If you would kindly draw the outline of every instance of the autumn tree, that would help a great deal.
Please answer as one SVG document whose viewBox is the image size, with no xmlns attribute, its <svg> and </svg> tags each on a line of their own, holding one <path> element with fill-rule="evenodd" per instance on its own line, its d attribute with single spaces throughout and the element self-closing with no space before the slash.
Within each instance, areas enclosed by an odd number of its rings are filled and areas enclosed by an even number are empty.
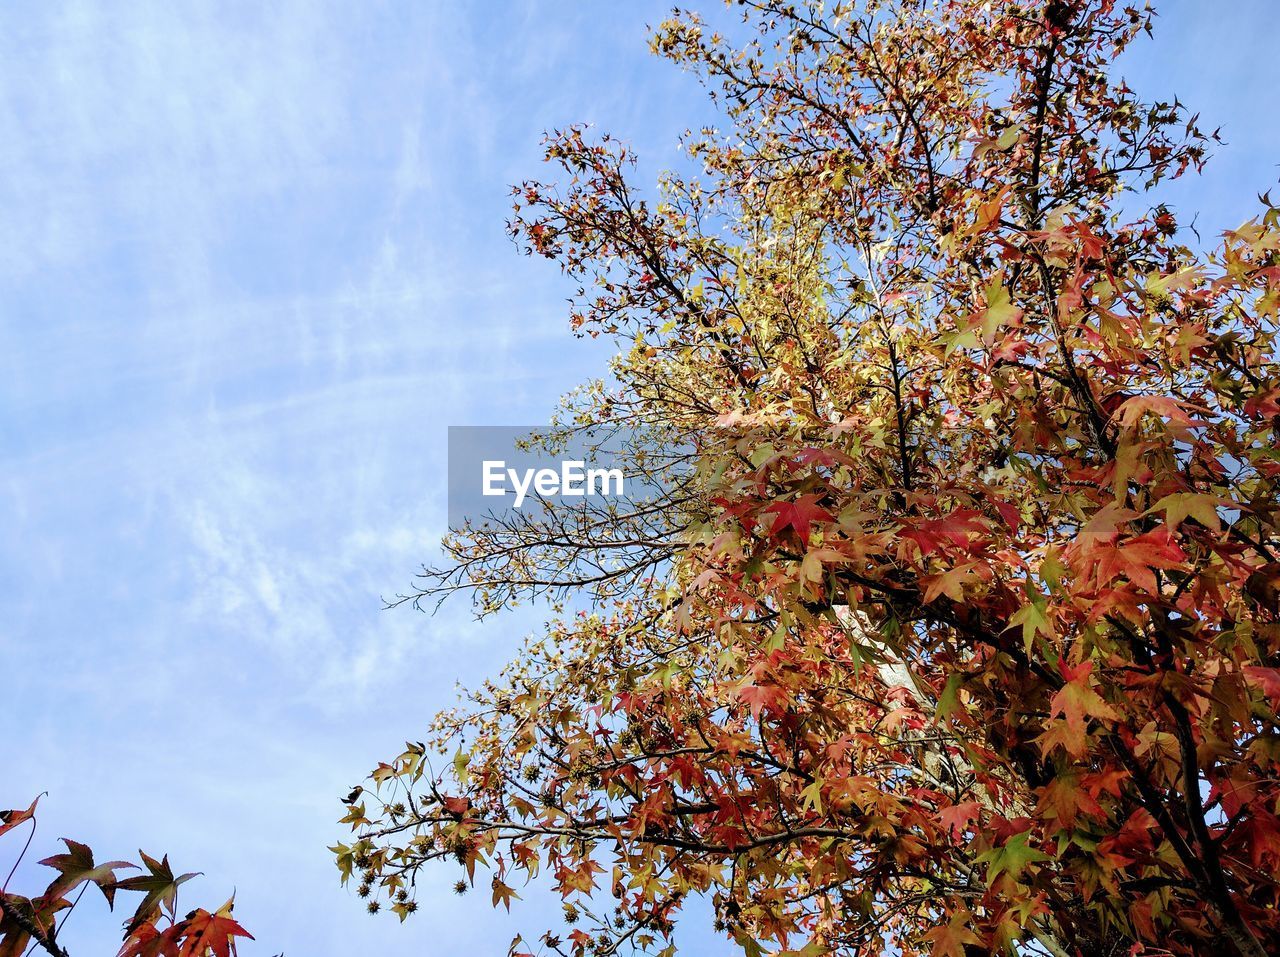
<svg viewBox="0 0 1280 957">
<path fill-rule="evenodd" d="M 1212 143 L 1178 102 L 1144 103 L 1111 66 L 1154 14 L 1109 0 L 862 0 L 856 3 L 748 2 L 730 41 L 682 10 L 654 32 L 653 49 L 703 78 L 727 123 L 688 138 L 697 176 L 667 175 L 655 202 L 636 189 L 629 149 L 575 128 L 550 137 L 547 153 L 565 177 L 517 188 L 516 240 L 581 283 L 570 321 L 579 334 L 614 337 L 624 349 L 609 377 L 570 398 L 562 429 L 602 423 L 629 428 L 670 457 L 668 491 L 644 508 L 580 510 L 461 528 L 448 542 L 454 564 L 426 572 L 415 601 L 470 590 L 482 615 L 534 597 L 574 601 L 503 675 L 478 690 L 346 800 L 354 838 L 334 850 L 370 908 L 412 914 L 419 870 L 444 857 L 461 865 L 460 891 L 483 878 L 495 903 L 509 904 L 524 879 L 540 874 L 563 895 L 566 925 L 513 945 L 513 953 L 609 954 L 633 948 L 670 954 L 674 922 L 692 894 L 713 900 L 720 929 L 750 954 L 1264 954 L 1280 952 L 1280 557 L 1278 553 L 1280 212 L 1264 199 L 1257 217 L 1207 245 L 1158 204 L 1160 182 L 1200 168 Z"/>
</svg>

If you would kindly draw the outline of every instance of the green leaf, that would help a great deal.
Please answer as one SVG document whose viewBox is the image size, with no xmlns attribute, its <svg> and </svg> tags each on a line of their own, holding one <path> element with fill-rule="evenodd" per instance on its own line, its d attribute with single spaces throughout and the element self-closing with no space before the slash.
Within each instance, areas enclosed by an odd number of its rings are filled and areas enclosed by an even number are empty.
<svg viewBox="0 0 1280 957">
<path fill-rule="evenodd" d="M 139 851 L 141 858 L 149 873 L 117 882 L 113 889 L 142 892 L 145 896 L 126 928 L 130 934 L 139 926 L 152 918 L 161 908 L 172 917 L 175 912 L 177 891 L 182 884 L 196 876 L 199 872 L 191 872 L 175 877 L 166 854 L 160 862 Z"/>
<path fill-rule="evenodd" d="M 994 278 L 985 290 L 986 307 L 981 320 L 982 337 L 984 344 L 989 347 L 993 344 L 996 333 L 1000 327 L 1017 319 L 1023 311 L 1013 304 L 1010 292 L 1003 284 L 1000 278 Z"/>
<path fill-rule="evenodd" d="M 1022 630 L 1024 651 L 1029 654 L 1033 646 L 1035 635 L 1039 633 L 1051 638 L 1054 633 L 1052 624 L 1046 613 L 1046 608 L 1043 598 L 1037 595 L 1028 604 L 1022 607 L 1009 618 L 1010 625 L 1022 625 Z"/>
<path fill-rule="evenodd" d="M 999 150 L 1006 150 L 1012 147 L 1018 140 L 1020 132 L 1020 126 L 1016 124 L 1010 126 L 1004 130 L 996 140 L 996 145 Z"/>
<path fill-rule="evenodd" d="M 461 784 L 466 785 L 469 780 L 468 766 L 470 756 L 468 752 L 459 747 L 453 759 L 452 764 L 456 780 Z"/>
<path fill-rule="evenodd" d="M 936 713 L 939 718 L 946 719 L 959 708 L 958 691 L 963 682 L 963 675 L 956 672 L 949 675 L 937 702 Z"/>
<path fill-rule="evenodd" d="M 1003 846 L 989 850 L 977 856 L 975 861 L 987 864 L 987 884 L 989 888 L 1003 873 L 1017 880 L 1029 864 L 1049 861 L 1051 857 L 1028 845 L 1030 831 L 1024 831 L 1010 838 Z"/>
</svg>

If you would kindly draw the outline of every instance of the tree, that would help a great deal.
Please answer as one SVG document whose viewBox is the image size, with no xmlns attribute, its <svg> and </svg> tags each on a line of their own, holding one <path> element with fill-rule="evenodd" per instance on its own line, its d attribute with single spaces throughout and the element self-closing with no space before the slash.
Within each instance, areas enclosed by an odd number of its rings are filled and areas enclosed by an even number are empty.
<svg viewBox="0 0 1280 957">
<path fill-rule="evenodd" d="M 0 890 L 0 957 L 21 957 L 39 948 L 52 957 L 71 957 L 58 938 L 68 918 L 90 886 L 95 886 L 112 909 L 118 891 L 135 892 L 144 895 L 132 916 L 125 923 L 119 957 L 236 957 L 236 937 L 253 939 L 232 917 L 233 899 L 212 913 L 200 907 L 178 918 L 177 899 L 179 887 L 197 875 L 193 873 L 175 875 L 166 856 L 159 860 L 139 851 L 147 873 L 122 878 L 117 872 L 141 869 L 135 864 L 117 860 L 97 864 L 90 846 L 63 838 L 66 851 L 39 862 L 57 873 L 43 892 L 30 898 L 9 892 L 8 886 L 32 841 L 36 825 L 38 798 L 25 810 L 0 811 L 0 837 L 30 823 L 28 839 Z"/>
<path fill-rule="evenodd" d="M 455 564 L 427 572 L 412 601 L 472 590 L 482 615 L 529 597 L 582 600 L 590 610 L 557 617 L 500 679 L 487 683 L 347 798 L 353 841 L 335 848 L 344 881 L 360 872 L 360 894 L 406 918 L 421 867 L 451 856 L 465 869 L 461 892 L 487 864 L 493 902 L 509 905 L 517 878 L 544 873 L 564 898 L 567 924 L 511 951 L 584 954 L 664 949 L 686 898 L 710 896 L 721 928 L 753 956 L 773 946 L 788 954 L 1263 954 L 1280 952 L 1280 536 L 1276 535 L 1280 380 L 1275 353 L 1280 287 L 1280 212 L 1270 204 L 1208 251 L 1150 191 L 1203 164 L 1212 141 L 1178 102 L 1144 104 L 1109 68 L 1154 15 L 1107 0 L 796 3 L 748 0 L 745 39 L 731 42 L 681 10 L 654 33 L 653 49 L 704 78 L 731 125 L 688 138 L 700 176 L 668 175 L 656 206 L 635 192 L 628 148 L 573 128 L 548 140 L 567 182 L 518 187 L 514 237 L 582 283 L 571 318 L 579 334 L 613 336 L 625 349 L 610 377 L 569 399 L 562 432 L 601 422 L 631 429 L 669 457 L 669 491 L 649 508 L 584 510 L 460 529 L 448 542 Z"/>
</svg>

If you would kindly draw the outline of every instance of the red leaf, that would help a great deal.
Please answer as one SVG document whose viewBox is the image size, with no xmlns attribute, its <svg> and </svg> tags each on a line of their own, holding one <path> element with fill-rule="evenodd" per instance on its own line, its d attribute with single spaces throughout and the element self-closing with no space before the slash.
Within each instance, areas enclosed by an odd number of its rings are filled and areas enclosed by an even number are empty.
<svg viewBox="0 0 1280 957">
<path fill-rule="evenodd" d="M 944 808 L 939 810 L 937 815 L 951 840 L 958 843 L 969 825 L 975 822 L 979 816 L 980 805 L 975 801 L 970 801 Z"/>
<path fill-rule="evenodd" d="M 777 538 L 786 528 L 792 528 L 802 541 L 808 541 L 813 523 L 820 522 L 830 522 L 835 519 L 828 511 L 817 504 L 823 498 L 819 493 L 807 496 L 803 496 L 792 502 L 784 501 L 775 503 L 767 507 L 763 511 L 777 516 L 771 528 L 770 535 Z"/>
<path fill-rule="evenodd" d="M 235 937 L 254 938 L 230 916 L 234 900 L 230 900 L 214 914 L 202 909 L 195 912 L 179 925 L 183 930 L 183 940 L 178 951 L 179 957 L 204 957 L 211 952 L 214 957 L 233 957 L 236 953 Z"/>
<path fill-rule="evenodd" d="M 1255 666 L 1247 666 L 1242 669 L 1248 684 L 1260 689 L 1276 706 L 1280 708 L 1280 669 Z"/>
<path fill-rule="evenodd" d="M 161 932 L 149 921 L 135 927 L 118 953 L 116 957 L 177 957 L 179 942 L 179 925 L 173 925 Z"/>
<path fill-rule="evenodd" d="M 750 707 L 753 718 L 758 719 L 764 709 L 775 709 L 786 700 L 787 692 L 782 688 L 771 685 L 744 685 L 739 691 L 739 698 Z"/>
<path fill-rule="evenodd" d="M 442 802 L 445 811 L 454 817 L 461 818 L 466 814 L 470 807 L 470 800 L 463 797 L 445 797 Z"/>
<path fill-rule="evenodd" d="M 36 807 L 40 798 L 38 796 L 25 811 L 17 810 L 8 810 L 0 812 L 0 836 L 34 817 Z"/>
</svg>

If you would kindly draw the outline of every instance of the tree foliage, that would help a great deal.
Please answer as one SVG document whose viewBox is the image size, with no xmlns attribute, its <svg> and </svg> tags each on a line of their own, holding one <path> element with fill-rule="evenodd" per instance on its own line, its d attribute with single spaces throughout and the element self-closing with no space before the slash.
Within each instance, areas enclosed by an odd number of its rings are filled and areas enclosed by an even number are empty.
<svg viewBox="0 0 1280 957">
<path fill-rule="evenodd" d="M 750 3 L 732 41 L 682 10 L 654 32 L 653 49 L 703 78 L 727 123 L 688 138 L 699 176 L 667 175 L 656 204 L 636 191 L 628 147 L 574 128 L 550 137 L 547 152 L 565 178 L 518 187 L 514 237 L 580 282 L 571 320 L 579 334 L 614 337 L 624 349 L 610 376 L 570 398 L 563 428 L 601 422 L 638 430 L 687 466 L 652 507 L 577 513 L 460 529 L 449 543 L 454 565 L 428 571 L 415 600 L 471 589 L 483 614 L 534 596 L 587 602 L 591 611 L 559 616 L 511 665 L 347 798 L 353 841 L 335 848 L 344 881 L 359 873 L 360 895 L 406 918 L 421 867 L 450 856 L 507 907 L 521 880 L 541 874 L 564 896 L 566 926 L 513 945 L 513 953 L 673 952 L 671 929 L 691 894 L 713 900 L 720 929 L 750 954 L 1262 954 L 1280 952 L 1280 538 L 1278 534 L 1280 214 L 1264 197 L 1258 216 L 1206 246 L 1150 193 L 1163 181 L 1200 168 L 1213 141 L 1178 102 L 1142 103 L 1110 66 L 1154 15 L 1110 0 Z"/>
<path fill-rule="evenodd" d="M 178 918 L 177 897 L 179 887 L 197 875 L 193 873 L 175 875 L 166 856 L 159 861 L 139 851 L 146 873 L 122 878 L 117 872 L 143 870 L 136 865 L 122 860 L 97 863 L 89 845 L 63 838 L 66 851 L 38 862 L 58 873 L 41 894 L 26 898 L 7 889 L 29 845 L 36 826 L 37 797 L 26 810 L 0 811 L 0 837 L 30 823 L 30 835 L 0 892 L 0 957 L 22 957 L 38 947 L 52 957 L 70 957 L 58 939 L 65 922 L 92 884 L 113 910 L 118 891 L 142 893 L 142 899 L 124 926 L 123 942 L 117 957 L 236 957 L 236 938 L 253 938 L 232 918 L 233 900 L 229 900 L 214 913 L 200 908 Z"/>
</svg>

